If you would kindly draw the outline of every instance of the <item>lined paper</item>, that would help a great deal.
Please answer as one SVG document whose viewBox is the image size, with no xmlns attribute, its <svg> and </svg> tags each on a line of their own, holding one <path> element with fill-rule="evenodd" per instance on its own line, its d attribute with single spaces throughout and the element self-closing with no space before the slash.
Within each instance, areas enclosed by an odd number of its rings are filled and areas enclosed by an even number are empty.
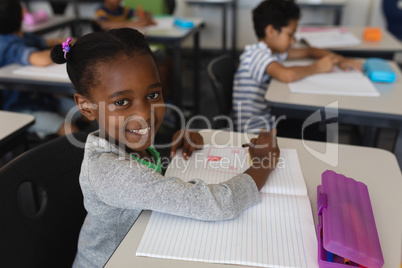
<svg viewBox="0 0 402 268">
<path fill-rule="evenodd" d="M 295 150 L 281 149 L 281 160 L 262 190 L 262 202 L 245 210 L 234 219 L 222 221 L 202 221 L 161 213 L 153 212 L 136 253 L 139 256 L 195 261 L 265 267 L 318 267 L 317 260 L 317 242 L 309 199 L 296 152 Z M 202 179 L 208 183 L 218 183 L 227 180 L 248 168 L 249 164 L 247 149 L 239 147 L 227 147 L 223 148 L 207 147 L 196 153 L 189 161 L 181 161 L 181 154 L 177 154 L 166 172 L 166 176 L 177 176 L 187 181 L 196 178 Z"/>
</svg>

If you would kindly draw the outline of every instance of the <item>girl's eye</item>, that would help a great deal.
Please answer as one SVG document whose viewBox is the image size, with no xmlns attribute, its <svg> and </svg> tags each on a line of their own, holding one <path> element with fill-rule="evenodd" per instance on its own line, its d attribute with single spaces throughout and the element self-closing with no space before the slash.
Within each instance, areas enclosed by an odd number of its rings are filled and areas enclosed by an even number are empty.
<svg viewBox="0 0 402 268">
<path fill-rule="evenodd" d="M 114 105 L 119 106 L 124 106 L 129 104 L 129 101 L 127 100 L 120 100 L 114 103 L 116 104 Z"/>
<path fill-rule="evenodd" d="M 159 97 L 160 93 L 156 92 L 154 93 L 152 93 L 148 95 L 148 99 L 157 99 L 155 98 Z"/>
</svg>

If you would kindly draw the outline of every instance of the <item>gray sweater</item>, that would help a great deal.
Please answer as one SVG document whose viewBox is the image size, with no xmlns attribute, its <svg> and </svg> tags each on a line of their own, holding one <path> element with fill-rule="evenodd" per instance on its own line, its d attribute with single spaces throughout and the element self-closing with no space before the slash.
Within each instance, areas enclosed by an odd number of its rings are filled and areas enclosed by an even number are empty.
<svg viewBox="0 0 402 268">
<path fill-rule="evenodd" d="M 103 267 L 140 214 L 142 210 L 152 210 L 207 221 L 230 219 L 236 216 L 244 209 L 261 201 L 260 194 L 253 180 L 249 175 L 242 173 L 223 183 L 208 185 L 202 181 L 197 179 L 187 182 L 175 177 L 165 177 L 132 159 L 124 150 L 102 138 L 98 137 L 99 131 L 89 134 L 87 139 L 80 177 L 80 183 L 84 198 L 84 205 L 88 213 L 81 229 L 78 245 L 78 250 L 73 267 Z"/>
</svg>

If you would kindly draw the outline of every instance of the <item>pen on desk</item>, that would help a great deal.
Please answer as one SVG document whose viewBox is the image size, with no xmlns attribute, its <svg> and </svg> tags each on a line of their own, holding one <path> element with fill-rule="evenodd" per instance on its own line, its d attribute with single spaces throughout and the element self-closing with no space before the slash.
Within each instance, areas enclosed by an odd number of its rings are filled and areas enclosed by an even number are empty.
<svg viewBox="0 0 402 268">
<path fill-rule="evenodd" d="M 344 264 L 350 265 L 348 264 L 350 264 L 350 260 L 349 260 L 345 258 L 344 259 Z"/>
</svg>

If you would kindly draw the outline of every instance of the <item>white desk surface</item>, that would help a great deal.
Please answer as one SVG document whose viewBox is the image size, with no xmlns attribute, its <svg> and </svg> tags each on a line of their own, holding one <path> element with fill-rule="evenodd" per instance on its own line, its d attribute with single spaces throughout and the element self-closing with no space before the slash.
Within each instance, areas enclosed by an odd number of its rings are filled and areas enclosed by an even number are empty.
<svg viewBox="0 0 402 268">
<path fill-rule="evenodd" d="M 402 97 L 402 74 L 395 62 L 387 61 L 397 74 L 397 78 L 395 82 L 391 84 L 383 83 L 373 83 L 380 93 L 380 97 L 343 96 L 333 95 L 305 94 L 291 92 L 287 83 L 281 82 L 276 79 L 272 79 L 265 94 L 265 99 L 272 104 L 278 104 L 296 106 L 318 107 L 322 108 L 331 103 L 338 101 L 338 105 L 339 109 L 342 109 L 368 113 L 374 113 L 402 117 L 402 107 L 401 103 Z"/>
<path fill-rule="evenodd" d="M 183 38 L 195 29 L 201 26 L 205 21 L 201 18 L 185 18 L 185 20 L 191 20 L 194 24 L 194 28 L 183 28 L 174 26 L 173 23 L 175 17 L 167 16 L 156 17 L 154 19 L 158 26 L 152 26 L 143 30 L 144 34 L 150 38 L 164 38 L 173 39 L 171 38 L 178 39 Z M 168 24 L 171 24 L 171 27 L 168 27 Z"/>
<path fill-rule="evenodd" d="M 298 4 L 309 5 L 315 6 L 314 5 L 320 6 L 321 5 L 342 5 L 342 6 L 346 4 L 346 0 L 296 0 L 297 5 Z"/>
<path fill-rule="evenodd" d="M 354 34 L 358 39 L 362 40 L 361 44 L 355 46 L 339 47 L 332 47 L 332 49 L 339 51 L 354 51 L 363 52 L 367 51 L 386 52 L 395 52 L 402 51 L 402 42 L 401 42 L 391 34 L 388 30 L 384 28 L 380 28 L 382 32 L 382 39 L 377 42 L 371 41 L 373 42 L 365 41 L 363 39 L 363 32 L 366 27 L 358 26 L 341 26 L 337 28 L 346 28 L 349 32 Z M 301 25 L 298 27 L 329 27 L 334 28 L 334 26 L 317 26 Z M 306 44 L 296 44 L 296 46 L 302 47 Z"/>
<path fill-rule="evenodd" d="M 23 65 L 17 64 L 11 64 L 0 68 L 0 80 L 3 79 L 27 80 L 31 81 L 44 82 L 53 82 L 71 84 L 71 82 L 69 78 L 64 78 L 47 76 L 27 75 L 21 75 L 13 73 L 13 71 L 21 67 Z M 42 67 L 38 67 L 36 68 L 40 68 Z"/>
<path fill-rule="evenodd" d="M 34 32 L 49 28 L 59 24 L 71 22 L 75 20 L 76 20 L 76 18 L 71 16 L 57 15 L 56 15 L 49 17 L 49 19 L 47 21 L 33 25 L 29 25 L 22 23 L 22 25 L 23 31 L 28 32 Z"/>
<path fill-rule="evenodd" d="M 4 111 L 0 110 L 0 141 L 12 135 L 17 132 L 21 129 L 33 123 L 35 119 L 34 116 L 26 114 Z"/>
<path fill-rule="evenodd" d="M 279 148 L 293 148 L 297 150 L 303 174 L 306 184 L 314 218 L 315 225 L 317 225 L 317 199 L 316 194 L 317 186 L 321 184 L 321 175 L 325 170 L 330 169 L 365 183 L 368 187 L 385 262 L 383 268 L 391 268 L 398 267 L 401 257 L 402 211 L 402 175 L 394 155 L 381 149 L 343 145 L 338 146 L 338 155 L 333 150 L 329 154 L 332 159 L 338 159 L 338 165 L 334 167 L 328 165 L 316 158 L 306 150 L 301 140 L 282 138 L 278 138 Z M 157 267 L 175 268 L 184 267 L 205 267 L 238 268 L 242 266 L 204 263 L 141 257 L 134 256 L 151 213 L 145 210 L 141 215 L 112 256 L 106 266 L 122 268 L 127 267 L 146 267 L 150 268 Z M 247 141 L 244 135 L 221 131 L 211 131 L 207 130 L 200 132 L 204 138 L 204 144 L 214 144 L 211 140 L 221 145 L 225 144 L 239 146 Z M 306 141 L 307 145 L 320 152 L 325 152 L 325 143 L 310 141 Z"/>
</svg>

